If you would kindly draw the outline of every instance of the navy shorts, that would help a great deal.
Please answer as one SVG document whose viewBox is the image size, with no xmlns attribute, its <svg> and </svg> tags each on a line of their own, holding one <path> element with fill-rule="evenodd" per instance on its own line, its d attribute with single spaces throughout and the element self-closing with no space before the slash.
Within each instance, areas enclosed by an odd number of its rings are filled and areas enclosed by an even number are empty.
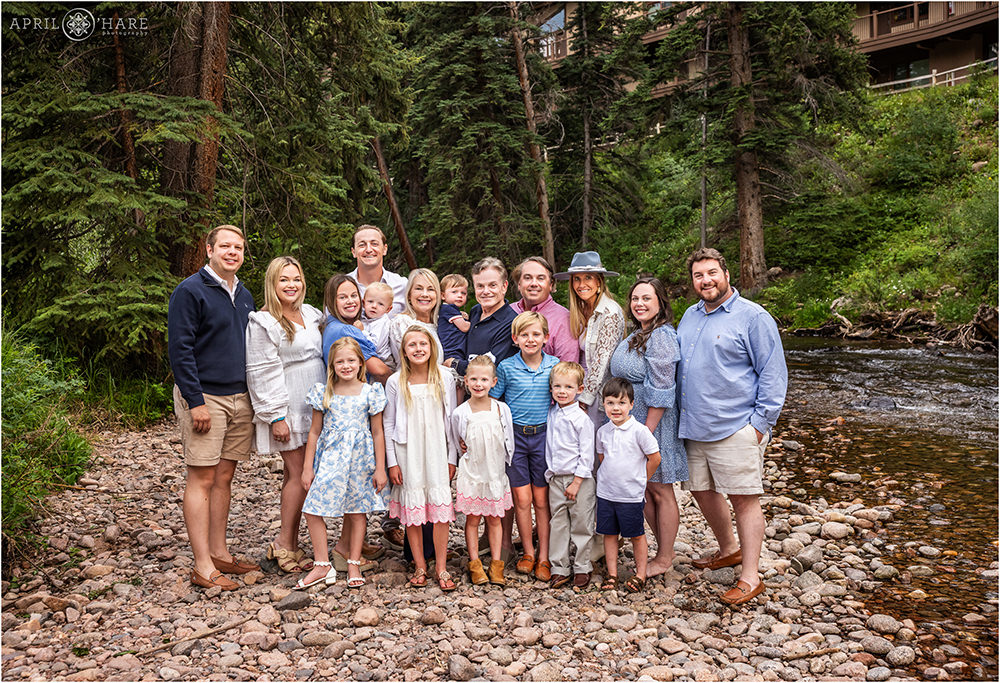
<svg viewBox="0 0 1000 683">
<path fill-rule="evenodd" d="M 529 484 L 538 487 L 547 487 L 547 481 L 544 476 L 547 466 L 545 456 L 545 446 L 546 436 L 544 431 L 530 436 L 519 433 L 515 426 L 514 441 L 514 452 L 511 463 L 505 467 L 511 488 L 521 487 Z"/>
<path fill-rule="evenodd" d="M 596 533 L 604 535 L 612 535 L 633 538 L 645 535 L 643 512 L 645 501 L 639 502 L 616 502 L 597 497 L 596 516 Z"/>
</svg>

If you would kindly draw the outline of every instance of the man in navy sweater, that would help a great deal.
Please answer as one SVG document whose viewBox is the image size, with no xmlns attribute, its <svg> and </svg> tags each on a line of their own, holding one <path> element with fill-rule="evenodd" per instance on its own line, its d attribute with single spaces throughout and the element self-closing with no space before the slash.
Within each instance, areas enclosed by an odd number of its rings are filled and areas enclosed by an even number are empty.
<svg viewBox="0 0 1000 683">
<path fill-rule="evenodd" d="M 223 573 L 243 574 L 260 568 L 255 564 L 235 558 L 229 551 L 226 540 L 232 481 L 238 461 L 250 458 L 253 430 L 253 413 L 246 384 L 245 335 L 249 315 L 255 308 L 253 297 L 235 276 L 244 259 L 245 239 L 238 227 L 226 224 L 213 229 L 206 238 L 208 265 L 180 283 L 171 295 L 168 310 L 168 351 L 175 381 L 174 399 L 188 473 L 182 509 L 194 557 L 191 583 L 207 588 L 217 586 L 230 591 L 240 587 Z"/>
</svg>

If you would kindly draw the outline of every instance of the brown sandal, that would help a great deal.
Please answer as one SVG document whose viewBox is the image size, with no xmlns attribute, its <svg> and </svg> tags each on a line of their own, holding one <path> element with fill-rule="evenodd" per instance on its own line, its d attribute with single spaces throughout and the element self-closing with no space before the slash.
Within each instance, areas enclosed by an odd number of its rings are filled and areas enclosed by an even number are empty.
<svg viewBox="0 0 1000 683">
<path fill-rule="evenodd" d="M 630 593 L 640 593 L 644 588 L 646 583 L 646 579 L 638 576 L 639 575 L 634 575 L 624 582 L 625 589 Z"/>
<path fill-rule="evenodd" d="M 409 581 L 409 585 L 413 588 L 422 588 L 427 586 L 427 574 L 426 569 L 419 568 L 415 570 L 413 575 Z"/>
<path fill-rule="evenodd" d="M 618 584 L 618 579 L 617 575 L 608 575 L 600 586 L 600 590 L 605 591 L 610 591 L 617 590 Z"/>
<path fill-rule="evenodd" d="M 436 576 L 440 590 L 447 592 L 454 591 L 457 587 L 449 572 L 443 571 Z"/>
<path fill-rule="evenodd" d="M 297 552 L 278 547 L 273 541 L 268 547 L 266 556 L 268 560 L 274 560 L 282 571 L 288 573 L 298 573 L 306 570 L 299 561 L 306 555 L 301 549 Z"/>
</svg>

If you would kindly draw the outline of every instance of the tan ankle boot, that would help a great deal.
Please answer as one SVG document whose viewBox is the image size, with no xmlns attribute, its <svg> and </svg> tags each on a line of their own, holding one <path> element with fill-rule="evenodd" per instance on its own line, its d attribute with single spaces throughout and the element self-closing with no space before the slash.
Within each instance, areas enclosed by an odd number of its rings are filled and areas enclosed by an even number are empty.
<svg viewBox="0 0 1000 683">
<path fill-rule="evenodd" d="M 502 560 L 493 560 L 490 565 L 488 579 L 491 584 L 495 585 L 506 586 L 506 581 L 504 575 L 504 569 L 505 565 Z"/>
<path fill-rule="evenodd" d="M 481 562 L 478 558 L 474 560 L 470 560 L 468 564 L 468 570 L 471 581 L 474 585 L 479 585 L 486 584 L 489 580 Z"/>
</svg>

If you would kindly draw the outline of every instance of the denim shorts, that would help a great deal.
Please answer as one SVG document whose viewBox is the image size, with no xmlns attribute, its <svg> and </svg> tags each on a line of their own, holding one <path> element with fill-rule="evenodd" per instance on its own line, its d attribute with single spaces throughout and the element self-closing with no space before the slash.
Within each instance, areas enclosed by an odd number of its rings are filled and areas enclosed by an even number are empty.
<svg viewBox="0 0 1000 683">
<path fill-rule="evenodd" d="M 518 432 L 515 426 L 514 441 L 514 452 L 511 463 L 506 466 L 506 470 L 510 487 L 514 488 L 529 485 L 541 488 L 547 487 L 548 483 L 544 475 L 547 467 L 545 456 L 545 447 L 546 435 L 544 431 L 533 435 L 524 435 Z"/>
<path fill-rule="evenodd" d="M 633 538 L 645 535 L 643 512 L 645 501 L 639 502 L 622 502 L 610 501 L 598 496 L 596 510 L 596 533 L 604 535 L 612 535 Z"/>
</svg>

